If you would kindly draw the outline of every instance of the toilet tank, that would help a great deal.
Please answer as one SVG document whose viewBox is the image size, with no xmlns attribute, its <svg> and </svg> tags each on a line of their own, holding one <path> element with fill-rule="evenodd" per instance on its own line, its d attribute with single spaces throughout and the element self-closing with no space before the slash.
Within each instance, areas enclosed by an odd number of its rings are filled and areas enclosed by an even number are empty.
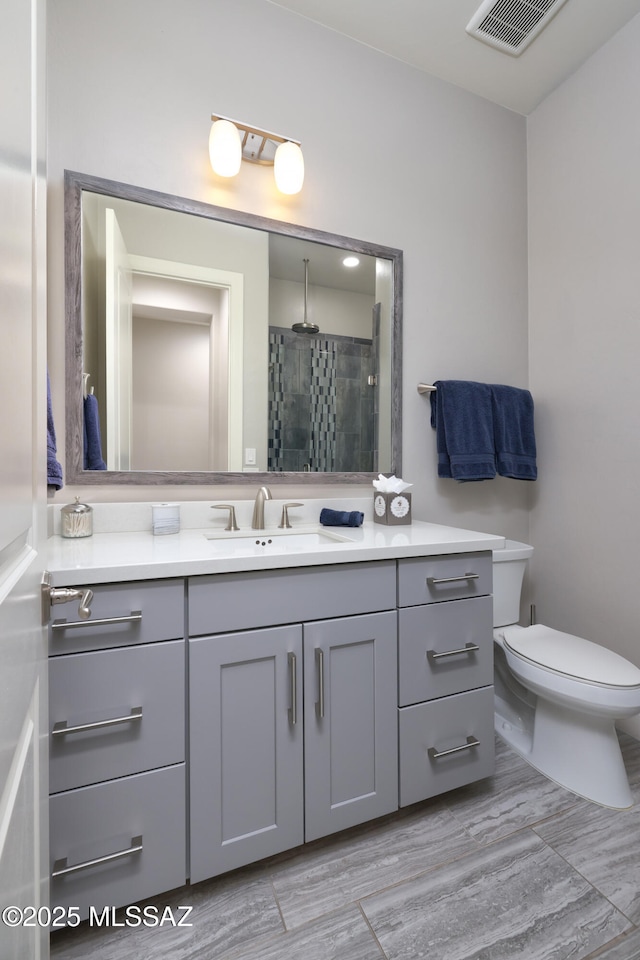
<svg viewBox="0 0 640 960">
<path fill-rule="evenodd" d="M 506 540 L 503 548 L 497 548 L 492 551 L 493 557 L 493 604 L 494 614 L 493 623 L 494 627 L 518 623 L 520 616 L 520 602 L 522 585 L 527 562 L 533 553 L 533 546 L 515 541 Z"/>
</svg>

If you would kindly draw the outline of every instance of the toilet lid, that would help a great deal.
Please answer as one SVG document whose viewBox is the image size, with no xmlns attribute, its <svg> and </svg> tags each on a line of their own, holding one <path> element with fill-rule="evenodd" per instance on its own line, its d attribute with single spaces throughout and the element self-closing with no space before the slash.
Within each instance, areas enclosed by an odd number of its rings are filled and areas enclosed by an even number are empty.
<svg viewBox="0 0 640 960">
<path fill-rule="evenodd" d="M 591 641 L 552 629 L 542 624 L 537 624 L 530 627 L 506 627 L 503 632 L 505 646 L 516 655 L 548 669 L 591 683 L 605 686 L 634 687 L 640 686 L 640 669 L 620 655 Z"/>
</svg>

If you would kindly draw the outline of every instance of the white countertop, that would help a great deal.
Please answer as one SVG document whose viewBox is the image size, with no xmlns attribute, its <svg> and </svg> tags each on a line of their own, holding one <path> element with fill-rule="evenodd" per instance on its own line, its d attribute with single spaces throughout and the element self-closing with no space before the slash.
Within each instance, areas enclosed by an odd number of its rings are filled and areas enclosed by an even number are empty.
<svg viewBox="0 0 640 960">
<path fill-rule="evenodd" d="M 311 516 L 318 515 L 313 506 L 297 519 L 291 510 L 292 531 L 283 531 L 271 525 L 273 517 L 266 517 L 270 528 L 256 532 L 246 525 L 238 533 L 231 535 L 223 533 L 221 511 L 212 522 L 207 512 L 201 527 L 183 527 L 179 533 L 155 537 L 150 530 L 108 530 L 86 538 L 66 539 L 55 533 L 48 541 L 48 565 L 54 585 L 61 586 L 226 573 L 231 572 L 332 564 L 490 550 L 504 545 L 504 537 L 442 525 L 417 521 L 407 525 L 390 526 L 374 523 L 367 509 L 362 527 L 320 527 L 317 522 L 309 523 Z M 327 532 L 345 539 L 307 546 L 287 535 L 297 533 Z M 255 544 L 255 539 L 272 543 Z M 355 509 L 351 502 L 345 509 Z"/>
</svg>

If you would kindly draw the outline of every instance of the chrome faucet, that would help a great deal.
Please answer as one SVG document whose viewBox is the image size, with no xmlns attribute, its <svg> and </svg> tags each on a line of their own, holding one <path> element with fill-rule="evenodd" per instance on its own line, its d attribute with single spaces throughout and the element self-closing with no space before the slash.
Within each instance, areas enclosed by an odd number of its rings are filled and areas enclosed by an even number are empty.
<svg viewBox="0 0 640 960">
<path fill-rule="evenodd" d="M 262 530 L 265 528 L 264 517 L 264 505 L 265 501 L 273 499 L 271 493 L 268 487 L 262 486 L 258 491 L 256 495 L 252 521 L 252 529 L 257 529 Z"/>
</svg>

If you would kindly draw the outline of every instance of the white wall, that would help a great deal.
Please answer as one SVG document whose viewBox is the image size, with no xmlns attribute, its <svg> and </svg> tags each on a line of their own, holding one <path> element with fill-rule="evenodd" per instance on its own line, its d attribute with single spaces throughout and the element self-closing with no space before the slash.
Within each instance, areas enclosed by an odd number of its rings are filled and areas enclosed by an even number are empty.
<svg viewBox="0 0 640 960">
<path fill-rule="evenodd" d="M 319 324 L 321 334 L 333 334 L 370 339 L 372 334 L 372 311 L 374 303 L 373 292 L 370 296 L 350 291 L 333 289 L 308 283 L 307 312 L 309 322 Z M 282 327 L 291 327 L 293 323 L 302 321 L 304 313 L 304 283 L 271 278 L 269 286 L 269 321 L 271 325 Z"/>
<path fill-rule="evenodd" d="M 531 517 L 531 538 L 535 548 L 532 582 L 539 620 L 610 646 L 640 665 L 640 633 L 638 614 L 637 540 L 640 529 L 640 393 L 639 386 L 640 330 L 639 260 L 640 256 L 640 191 L 639 187 L 640 125 L 637 94 L 640 89 L 640 20 L 638 16 L 537 109 L 529 120 L 530 320 L 531 387 L 537 399 L 540 475 Z"/>
<path fill-rule="evenodd" d="M 55 0 L 49 11 L 50 359 L 57 411 L 64 408 L 62 181 L 64 167 L 392 246 L 404 250 L 404 476 L 412 482 L 415 516 L 525 538 L 528 534 L 528 503 L 532 485 L 504 479 L 469 485 L 436 479 L 435 438 L 429 424 L 429 400 L 417 395 L 416 382 L 444 378 L 465 378 L 527 385 L 526 125 L 524 118 L 260 0 L 109 0 Z M 211 174 L 206 147 L 211 113 L 216 111 L 302 140 L 307 173 L 302 193 L 290 199 L 275 192 L 270 171 L 245 164 L 237 180 L 225 182 Z M 176 499 L 177 489 L 94 487 L 62 490 L 55 499 L 68 499 L 73 492 L 92 499 Z M 211 496 L 211 488 L 181 488 L 181 498 Z M 339 494 L 339 489 L 304 486 L 304 495 Z M 233 495 L 231 488 L 215 487 L 216 499 Z M 303 494 L 282 486 L 282 496 Z M 370 488 L 346 488 L 355 495 Z"/>
</svg>

